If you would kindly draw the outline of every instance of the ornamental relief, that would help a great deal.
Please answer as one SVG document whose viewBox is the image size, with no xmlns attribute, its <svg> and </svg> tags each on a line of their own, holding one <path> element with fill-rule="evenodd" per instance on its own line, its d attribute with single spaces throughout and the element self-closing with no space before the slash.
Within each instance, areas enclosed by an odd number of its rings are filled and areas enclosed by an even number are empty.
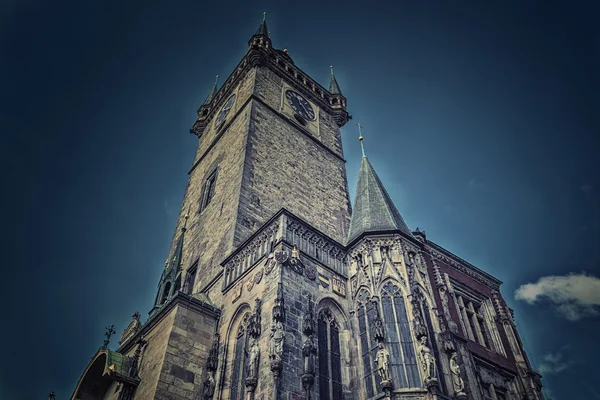
<svg viewBox="0 0 600 400">
<path fill-rule="evenodd" d="M 502 388 L 504 389 L 508 389 L 509 380 L 503 377 L 499 373 L 480 366 L 478 366 L 477 371 L 479 378 L 482 383 L 487 385 L 492 384 L 496 387 Z"/>
</svg>

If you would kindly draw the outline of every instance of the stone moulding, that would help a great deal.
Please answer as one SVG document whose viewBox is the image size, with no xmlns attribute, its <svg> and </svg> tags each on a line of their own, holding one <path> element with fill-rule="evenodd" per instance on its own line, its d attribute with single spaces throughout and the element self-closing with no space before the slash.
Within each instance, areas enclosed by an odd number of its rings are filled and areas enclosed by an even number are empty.
<svg viewBox="0 0 600 400">
<path fill-rule="evenodd" d="M 502 282 L 467 262 L 461 259 L 429 241 L 428 245 L 430 253 L 434 260 L 438 260 L 443 262 L 477 281 L 494 290 L 498 290 Z"/>
<path fill-rule="evenodd" d="M 347 252 L 343 246 L 311 226 L 285 209 L 281 209 L 231 254 L 225 260 L 222 264 L 224 270 L 223 293 L 227 292 L 241 280 L 263 263 L 271 254 L 280 243 L 284 242 L 291 247 L 296 245 L 304 257 L 308 257 L 317 263 L 346 279 L 346 264 Z M 309 275 L 308 279 L 314 280 Z"/>
</svg>

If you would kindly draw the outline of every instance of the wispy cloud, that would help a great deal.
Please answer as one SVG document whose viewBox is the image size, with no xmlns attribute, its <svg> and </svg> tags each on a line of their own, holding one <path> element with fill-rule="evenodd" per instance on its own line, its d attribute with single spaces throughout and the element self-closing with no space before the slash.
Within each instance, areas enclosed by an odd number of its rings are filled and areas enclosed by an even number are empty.
<svg viewBox="0 0 600 400">
<path fill-rule="evenodd" d="M 572 321 L 576 321 L 582 318 L 592 316 L 596 316 L 600 314 L 600 279 L 594 276 L 584 273 L 579 274 L 571 274 L 564 276 L 550 276 L 542 277 L 535 283 L 530 283 L 520 286 L 515 292 L 515 298 L 533 304 L 542 301 L 548 301 L 554 306 L 561 316 Z"/>
<path fill-rule="evenodd" d="M 543 358 L 543 362 L 539 365 L 538 369 L 541 374 L 554 374 L 559 373 L 565 370 L 571 366 L 574 361 L 565 359 L 565 351 L 570 347 L 567 345 L 561 348 L 560 350 L 554 353 L 547 353 Z"/>
<path fill-rule="evenodd" d="M 600 393 L 591 385 L 585 382 L 583 382 L 583 384 L 589 391 L 593 396 L 593 398 L 598 399 L 600 399 Z"/>
<path fill-rule="evenodd" d="M 169 199 L 165 199 L 164 202 L 164 207 L 166 215 L 169 216 L 176 215 L 179 210 L 180 209 L 176 206 L 178 205 L 171 204 L 168 200 Z"/>
<path fill-rule="evenodd" d="M 481 188 L 483 187 L 483 183 L 474 178 L 471 178 L 468 183 L 468 187 L 472 190 Z"/>
<path fill-rule="evenodd" d="M 580 186 L 579 189 L 580 190 L 585 193 L 588 194 L 592 193 L 594 189 L 594 188 L 592 185 L 588 184 L 584 184 Z"/>
</svg>

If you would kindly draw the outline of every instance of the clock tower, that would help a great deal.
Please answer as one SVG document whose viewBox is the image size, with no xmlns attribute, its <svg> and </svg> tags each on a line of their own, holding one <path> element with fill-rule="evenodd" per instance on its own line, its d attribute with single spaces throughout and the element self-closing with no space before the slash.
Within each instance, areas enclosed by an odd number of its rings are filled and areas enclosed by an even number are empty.
<svg viewBox="0 0 600 400">
<path fill-rule="evenodd" d="M 453 400 L 523 399 L 542 400 L 540 376 L 532 371 L 506 304 L 499 293 L 500 281 L 430 241 L 422 230 L 411 231 L 363 151 L 352 218 L 340 129 L 349 121 L 345 98 L 332 70 L 327 89 L 300 69 L 286 50 L 274 49 L 264 16 L 243 58 L 219 88 L 216 83 L 199 110 L 190 132 L 199 139 L 173 240 L 148 319 L 142 324 L 139 312 L 121 336 L 117 351 L 109 347 L 113 326 L 81 376 L 71 400 L 217 399 L 222 400 L 370 400 L 374 399 Z"/>
</svg>

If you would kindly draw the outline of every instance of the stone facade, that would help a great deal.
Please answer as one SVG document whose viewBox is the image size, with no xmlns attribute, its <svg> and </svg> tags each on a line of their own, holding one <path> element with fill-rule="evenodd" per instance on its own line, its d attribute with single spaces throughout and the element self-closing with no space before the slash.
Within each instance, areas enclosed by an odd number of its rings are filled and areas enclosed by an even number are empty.
<svg viewBox="0 0 600 400">
<path fill-rule="evenodd" d="M 210 399 L 281 400 L 304 399 L 405 399 L 542 400 L 540 377 L 530 367 L 511 314 L 500 293 L 500 281 L 428 240 L 424 232 L 408 230 L 399 214 L 368 161 L 363 165 L 371 182 L 359 184 L 361 222 L 352 225 L 356 235 L 347 241 L 352 215 L 339 128 L 351 118 L 334 76 L 329 91 L 302 72 L 285 52 L 272 48 L 265 21 L 250 40 L 248 53 L 218 91 L 201 106 L 191 132 L 200 137 L 169 256 L 150 318 L 141 325 L 136 320 L 125 330 L 118 351 L 100 350 L 83 374 L 71 399 Z M 362 226 L 379 217 L 368 212 L 384 213 L 396 225 L 370 230 Z M 314 110 L 314 118 L 309 118 L 285 96 L 290 89 L 304 99 L 301 108 Z M 369 189 L 378 192 L 378 210 L 368 207 Z M 122 367 L 109 364 L 106 353 L 123 360 Z"/>
</svg>

